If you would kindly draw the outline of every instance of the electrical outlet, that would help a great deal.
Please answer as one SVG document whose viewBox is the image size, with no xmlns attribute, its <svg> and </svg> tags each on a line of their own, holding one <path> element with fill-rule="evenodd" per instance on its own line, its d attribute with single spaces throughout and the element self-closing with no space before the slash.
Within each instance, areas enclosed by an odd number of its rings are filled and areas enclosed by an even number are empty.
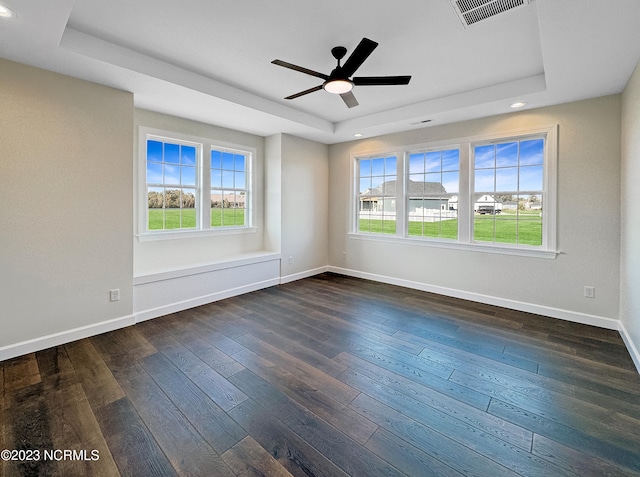
<svg viewBox="0 0 640 477">
<path fill-rule="evenodd" d="M 114 289 L 110 290 L 110 301 L 112 302 L 119 301 L 120 299 L 120 290 L 118 289 Z"/>
<path fill-rule="evenodd" d="M 595 298 L 595 287 L 589 286 L 585 286 L 584 289 L 584 296 L 587 298 Z"/>
<path fill-rule="evenodd" d="M 288 264 L 291 265 L 293 264 L 294 260 L 293 256 L 290 256 L 288 259 Z"/>
</svg>

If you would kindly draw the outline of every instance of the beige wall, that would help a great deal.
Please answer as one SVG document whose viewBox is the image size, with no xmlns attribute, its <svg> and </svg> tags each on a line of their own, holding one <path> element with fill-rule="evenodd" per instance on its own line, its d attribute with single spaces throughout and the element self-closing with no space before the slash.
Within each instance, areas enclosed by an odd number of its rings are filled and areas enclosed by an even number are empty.
<svg viewBox="0 0 640 477">
<path fill-rule="evenodd" d="M 269 249 L 281 253 L 281 277 L 286 281 L 312 274 L 320 268 L 326 267 L 328 262 L 328 146 L 286 134 L 277 134 L 266 138 L 267 153 L 265 183 L 266 221 L 266 232 Z"/>
<path fill-rule="evenodd" d="M 405 281 L 427 289 L 432 289 L 489 302 L 496 297 L 499 302 L 556 316 L 615 326 L 619 308 L 619 272 L 620 120 L 621 98 L 617 95 L 454 124 L 425 128 L 364 140 L 330 146 L 330 265 L 352 271 Z M 436 141 L 553 125 L 559 124 L 558 185 L 558 247 L 561 253 L 555 260 L 446 249 L 434 247 L 349 238 L 351 155 L 363 152 L 388 151 L 398 147 Z M 597 290 L 595 299 L 584 298 L 584 286 L 594 286 Z"/>
<path fill-rule="evenodd" d="M 640 62 L 622 94 L 622 140 L 621 245 L 620 311 L 620 318 L 627 332 L 633 351 L 637 366 L 640 371 L 640 214 L 640 209 L 637 204 L 640 190 Z"/>
<path fill-rule="evenodd" d="M 282 171 L 281 182 L 281 196 L 282 218 L 281 230 L 282 258 L 281 275 L 285 277 L 305 272 L 326 266 L 328 261 L 328 146 L 282 133 L 281 144 Z"/>
<path fill-rule="evenodd" d="M 132 144 L 133 98 L 131 94 L 0 59 L 0 253 L 0 348 L 30 340 L 132 315 L 132 237 L 133 233 L 131 148 Z M 118 288 L 122 294 L 119 302 L 109 302 L 109 290 Z"/>
</svg>

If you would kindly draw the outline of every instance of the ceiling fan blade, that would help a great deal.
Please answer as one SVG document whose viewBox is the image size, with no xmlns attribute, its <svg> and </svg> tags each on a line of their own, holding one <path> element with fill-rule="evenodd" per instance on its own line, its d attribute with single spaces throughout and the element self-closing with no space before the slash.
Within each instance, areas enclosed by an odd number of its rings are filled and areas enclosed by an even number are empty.
<svg viewBox="0 0 640 477">
<path fill-rule="evenodd" d="M 349 108 L 351 108 L 359 105 L 359 104 L 354 95 L 352 91 L 351 91 L 344 93 L 340 94 L 341 97 L 345 103 Z"/>
<path fill-rule="evenodd" d="M 375 49 L 378 45 L 378 43 L 367 38 L 363 38 L 342 67 L 342 72 L 346 77 L 350 77 L 356 71 Z"/>
<path fill-rule="evenodd" d="M 289 96 L 284 98 L 285 99 L 294 99 L 299 97 L 313 92 L 318 91 L 322 89 L 322 85 L 320 85 L 309 89 Z"/>
<path fill-rule="evenodd" d="M 322 73 L 289 63 L 281 60 L 276 59 L 271 62 L 273 64 L 294 70 L 299 72 L 318 77 L 322 79 L 327 80 L 329 76 Z"/>
<path fill-rule="evenodd" d="M 387 85 L 405 85 L 409 83 L 411 76 L 377 76 L 375 77 L 354 77 L 352 81 L 357 86 L 364 86 Z"/>
</svg>

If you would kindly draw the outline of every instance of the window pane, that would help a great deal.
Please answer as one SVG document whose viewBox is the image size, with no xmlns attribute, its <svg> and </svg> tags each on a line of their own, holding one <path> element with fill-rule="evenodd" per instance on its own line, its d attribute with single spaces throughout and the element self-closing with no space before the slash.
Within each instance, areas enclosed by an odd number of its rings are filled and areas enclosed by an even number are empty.
<svg viewBox="0 0 640 477">
<path fill-rule="evenodd" d="M 410 155 L 409 160 L 409 172 L 410 174 L 422 172 L 424 171 L 424 155 L 421 153 L 415 153 Z"/>
<path fill-rule="evenodd" d="M 409 179 L 410 182 L 418 183 L 422 184 L 425 180 L 425 175 L 423 174 L 410 174 Z M 413 193 L 411 191 L 415 190 L 413 185 L 411 183 L 408 188 L 409 189 L 409 193 Z M 421 186 L 420 190 L 422 191 L 423 189 Z"/>
<path fill-rule="evenodd" d="M 431 173 L 425 174 L 425 194 L 431 194 L 435 193 L 437 194 L 441 192 L 441 181 L 442 177 L 440 172 L 435 173 Z"/>
<path fill-rule="evenodd" d="M 520 146 L 520 165 L 544 165 L 544 139 L 535 139 L 531 140 L 521 141 Z"/>
<path fill-rule="evenodd" d="M 195 167 L 183 166 L 181 169 L 181 185 L 187 185 L 196 186 L 196 171 Z"/>
<path fill-rule="evenodd" d="M 542 196 L 544 177 L 544 137 L 519 141 L 512 141 L 495 146 L 496 154 L 495 167 L 490 167 L 490 146 L 479 146 L 474 148 L 475 173 L 474 240 L 516 245 L 542 246 Z M 489 183 L 495 179 L 495 188 Z"/>
<path fill-rule="evenodd" d="M 212 151 L 211 188 L 211 227 L 247 225 L 246 218 L 248 192 L 247 173 L 247 161 L 250 156 L 246 154 L 223 151 Z"/>
<path fill-rule="evenodd" d="M 225 188 L 230 188 L 230 189 L 234 187 L 234 172 L 232 171 L 223 170 L 222 173 L 222 187 Z"/>
<path fill-rule="evenodd" d="M 501 216 L 495 218 L 495 242 L 514 244 L 518 243 L 518 224 L 517 217 Z"/>
<path fill-rule="evenodd" d="M 458 193 L 459 189 L 459 172 L 442 172 L 442 185 L 447 193 Z"/>
<path fill-rule="evenodd" d="M 415 160 L 413 170 L 407 186 L 409 197 L 407 216 L 407 227 L 408 235 L 444 239 L 457 239 L 458 233 L 457 201 L 453 200 L 452 194 L 457 193 L 459 188 L 459 149 L 452 149 L 423 152 L 420 157 L 424 157 L 424 161 Z M 414 153 L 410 157 L 418 157 L 418 153 Z"/>
<path fill-rule="evenodd" d="M 442 151 L 442 171 L 456 171 L 460 169 L 459 149 L 451 150 Z"/>
<path fill-rule="evenodd" d="M 369 158 L 364 160 L 360 160 L 359 163 L 359 168 L 360 176 L 363 177 L 369 177 L 371 176 L 371 172 L 372 162 Z"/>
<path fill-rule="evenodd" d="M 148 188 L 148 230 L 160 230 L 164 228 L 164 189 L 158 187 Z"/>
<path fill-rule="evenodd" d="M 495 145 L 487 145 L 485 146 L 479 146 L 475 147 L 474 152 L 474 161 L 476 169 L 485 168 L 495 168 Z"/>
<path fill-rule="evenodd" d="M 244 172 L 235 172 L 234 185 L 234 187 L 238 189 L 239 188 L 243 189 L 246 188 L 246 177 Z"/>
<path fill-rule="evenodd" d="M 435 152 L 427 152 L 425 160 L 425 172 L 441 171 L 441 154 L 440 150 Z"/>
<path fill-rule="evenodd" d="M 495 188 L 495 169 L 483 169 L 475 171 L 475 191 L 484 191 L 493 192 Z"/>
<path fill-rule="evenodd" d="M 163 182 L 168 185 L 180 185 L 180 167 L 169 164 L 164 164 L 163 168 L 164 172 L 164 178 Z"/>
<path fill-rule="evenodd" d="M 518 166 L 518 142 L 511 142 L 509 143 L 500 144 L 496 146 L 496 167 Z"/>
<path fill-rule="evenodd" d="M 373 160 L 372 161 L 372 176 L 380 176 L 384 175 L 385 171 L 384 170 L 384 159 L 382 158 L 378 158 Z"/>
<path fill-rule="evenodd" d="M 184 165 L 191 165 L 196 166 L 196 148 L 191 146 L 182 146 L 181 153 L 182 153 L 181 158 L 181 163 Z"/>
<path fill-rule="evenodd" d="M 371 178 L 369 177 L 362 178 L 361 176 L 360 181 L 360 194 L 368 194 L 372 191 L 370 191 L 371 187 Z"/>
<path fill-rule="evenodd" d="M 214 169 L 220 169 L 222 166 L 222 155 L 220 151 L 216 150 L 211 150 L 211 168 Z"/>
<path fill-rule="evenodd" d="M 359 165 L 357 183 L 359 187 L 357 211 L 358 219 L 357 228 L 359 232 L 372 233 L 390 233 L 395 234 L 396 228 L 396 207 L 397 179 L 396 172 L 398 159 L 394 156 L 357 160 Z"/>
<path fill-rule="evenodd" d="M 232 153 L 228 152 L 223 152 L 222 155 L 222 169 L 227 170 L 233 170 L 234 168 L 234 156 Z"/>
<path fill-rule="evenodd" d="M 496 169 L 496 180 L 495 191 L 518 191 L 518 167 L 510 167 L 506 168 Z"/>
<path fill-rule="evenodd" d="M 147 175 L 146 182 L 152 184 L 163 184 L 163 167 L 161 163 L 147 162 Z"/>
<path fill-rule="evenodd" d="M 390 174 L 395 173 L 397 164 L 397 161 L 395 157 L 387 157 L 385 160 L 385 174 Z"/>
<path fill-rule="evenodd" d="M 163 143 L 158 141 L 148 140 L 147 143 L 147 161 L 162 162 L 163 148 Z"/>
<path fill-rule="evenodd" d="M 543 166 L 529 166 L 525 167 L 520 167 L 520 185 L 519 190 L 527 191 L 531 191 L 542 190 L 543 186 Z"/>
<path fill-rule="evenodd" d="M 175 164 L 179 164 L 180 160 L 180 145 L 168 143 L 164 143 L 164 162 L 169 163 Z"/>
<path fill-rule="evenodd" d="M 215 170 L 211 170 L 211 187 L 214 188 L 221 188 L 222 186 L 222 172 L 221 170 L 217 170 L 213 169 Z"/>
<path fill-rule="evenodd" d="M 234 170 L 239 171 L 244 171 L 245 169 L 245 156 L 236 154 L 234 158 Z"/>
</svg>

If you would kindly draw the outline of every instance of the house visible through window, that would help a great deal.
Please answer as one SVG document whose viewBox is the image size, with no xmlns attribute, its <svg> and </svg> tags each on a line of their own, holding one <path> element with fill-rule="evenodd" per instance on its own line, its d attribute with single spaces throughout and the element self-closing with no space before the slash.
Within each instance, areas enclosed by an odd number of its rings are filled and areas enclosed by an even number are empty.
<svg viewBox="0 0 640 477">
<path fill-rule="evenodd" d="M 140 232 L 157 235 L 162 232 L 194 232 L 248 228 L 251 224 L 251 173 L 254 154 L 253 150 L 245 150 L 223 147 L 202 139 L 168 133 L 158 134 L 154 131 L 141 128 L 141 175 L 145 180 L 140 185 Z"/>
<path fill-rule="evenodd" d="M 459 149 L 450 149 L 409 153 L 409 176 L 407 184 L 408 206 L 408 235 L 440 238 L 445 239 L 458 239 L 458 197 L 460 158 Z"/>
<path fill-rule="evenodd" d="M 393 155 L 384 156 L 363 158 L 358 161 L 359 179 L 359 187 L 357 217 L 359 232 L 366 233 L 396 234 L 396 228 L 397 157 Z"/>
<path fill-rule="evenodd" d="M 556 202 L 555 191 L 556 177 L 557 125 L 503 136 L 451 140 L 454 145 L 438 144 L 424 146 L 420 149 L 406 148 L 402 154 L 355 157 L 356 216 L 353 232 L 359 236 L 392 235 L 400 239 L 420 240 L 421 243 L 448 246 L 482 247 L 488 251 L 555 257 L 556 231 Z"/>
<path fill-rule="evenodd" d="M 541 246 L 543 238 L 542 232 L 544 165 L 544 137 L 530 139 L 475 145 L 473 149 L 474 171 L 474 219 L 473 237 L 475 241 L 502 243 L 518 245 Z"/>
</svg>

